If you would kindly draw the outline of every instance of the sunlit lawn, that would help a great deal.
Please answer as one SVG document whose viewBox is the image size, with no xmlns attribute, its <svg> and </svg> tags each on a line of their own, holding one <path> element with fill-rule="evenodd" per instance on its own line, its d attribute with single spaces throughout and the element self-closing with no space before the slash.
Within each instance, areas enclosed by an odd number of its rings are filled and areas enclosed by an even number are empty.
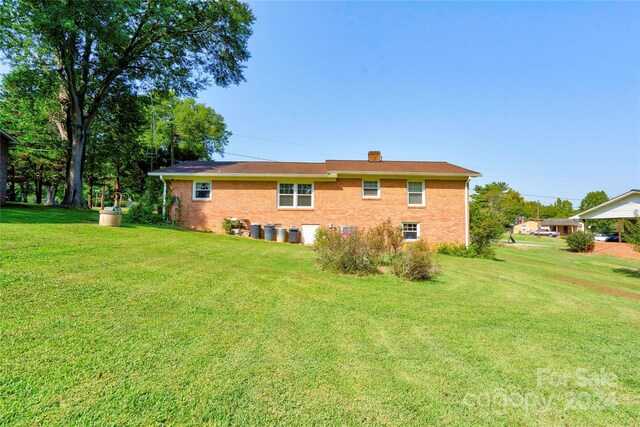
<svg viewBox="0 0 640 427">
<path fill-rule="evenodd" d="M 568 253 L 559 239 L 514 236 L 521 245 L 499 247 L 497 261 L 438 257 L 443 272 L 435 282 L 406 283 L 388 275 L 354 278 L 316 271 L 311 248 L 166 228 L 127 225 L 121 228 L 99 228 L 96 213 L 13 205 L 2 209 L 0 216 L 0 425 L 147 425 L 254 424 L 529 425 L 632 425 L 640 419 L 640 266 L 634 260 Z M 581 380 L 580 374 L 607 374 L 600 385 Z"/>
</svg>

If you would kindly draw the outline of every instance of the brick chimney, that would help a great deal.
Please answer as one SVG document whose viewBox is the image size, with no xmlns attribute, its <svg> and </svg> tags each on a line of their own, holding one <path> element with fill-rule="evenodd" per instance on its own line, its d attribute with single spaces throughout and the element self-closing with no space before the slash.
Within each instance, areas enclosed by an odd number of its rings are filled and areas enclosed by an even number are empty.
<svg viewBox="0 0 640 427">
<path fill-rule="evenodd" d="M 380 151 L 369 151 L 368 154 L 368 161 L 371 162 L 381 162 L 382 160 Z"/>
</svg>

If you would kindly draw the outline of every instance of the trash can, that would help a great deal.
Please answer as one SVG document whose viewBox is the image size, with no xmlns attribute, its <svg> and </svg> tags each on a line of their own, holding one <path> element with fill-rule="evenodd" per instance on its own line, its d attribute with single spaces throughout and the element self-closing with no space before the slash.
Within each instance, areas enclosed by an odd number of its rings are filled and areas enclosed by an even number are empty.
<svg viewBox="0 0 640 427">
<path fill-rule="evenodd" d="M 251 223 L 250 226 L 250 234 L 251 238 L 256 239 L 260 239 L 260 235 L 261 225 L 258 223 Z"/>
<path fill-rule="evenodd" d="M 273 241 L 274 239 L 274 234 L 275 228 L 274 224 L 266 224 L 264 227 L 264 239 L 268 241 Z"/>
<path fill-rule="evenodd" d="M 277 242 L 285 242 L 286 240 L 286 228 L 282 228 L 280 227 L 276 229 L 276 238 Z"/>
<path fill-rule="evenodd" d="M 289 243 L 298 243 L 299 237 L 299 231 L 298 227 L 290 227 L 289 230 Z"/>
</svg>

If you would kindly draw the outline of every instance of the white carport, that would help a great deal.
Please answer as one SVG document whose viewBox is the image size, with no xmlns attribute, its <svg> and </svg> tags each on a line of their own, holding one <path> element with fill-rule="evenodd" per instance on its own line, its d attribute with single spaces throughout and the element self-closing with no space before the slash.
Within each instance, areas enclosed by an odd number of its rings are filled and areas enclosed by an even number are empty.
<svg viewBox="0 0 640 427">
<path fill-rule="evenodd" d="M 618 229 L 618 234 L 619 242 L 622 242 L 621 234 L 622 232 L 622 219 L 633 219 L 640 215 L 640 190 L 634 189 L 628 192 L 613 198 L 599 205 L 571 217 L 584 220 L 599 219 L 617 219 Z"/>
</svg>

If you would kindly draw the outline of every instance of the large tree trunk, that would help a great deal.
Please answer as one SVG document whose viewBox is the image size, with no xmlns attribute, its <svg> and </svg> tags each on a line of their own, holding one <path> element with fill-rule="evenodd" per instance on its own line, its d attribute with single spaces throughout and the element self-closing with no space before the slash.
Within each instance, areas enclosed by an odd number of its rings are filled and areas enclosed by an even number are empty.
<svg viewBox="0 0 640 427">
<path fill-rule="evenodd" d="M 65 193 L 62 205 L 69 207 L 80 208 L 86 209 L 86 205 L 84 201 L 82 183 L 82 172 L 84 152 L 85 140 L 86 134 L 81 126 L 76 125 L 73 132 L 68 169 L 66 180 L 66 184 Z"/>
<path fill-rule="evenodd" d="M 55 199 L 57 191 L 57 185 L 53 184 L 55 185 L 47 185 L 46 188 L 46 192 L 47 198 L 45 202 L 46 205 L 55 205 Z"/>
</svg>

